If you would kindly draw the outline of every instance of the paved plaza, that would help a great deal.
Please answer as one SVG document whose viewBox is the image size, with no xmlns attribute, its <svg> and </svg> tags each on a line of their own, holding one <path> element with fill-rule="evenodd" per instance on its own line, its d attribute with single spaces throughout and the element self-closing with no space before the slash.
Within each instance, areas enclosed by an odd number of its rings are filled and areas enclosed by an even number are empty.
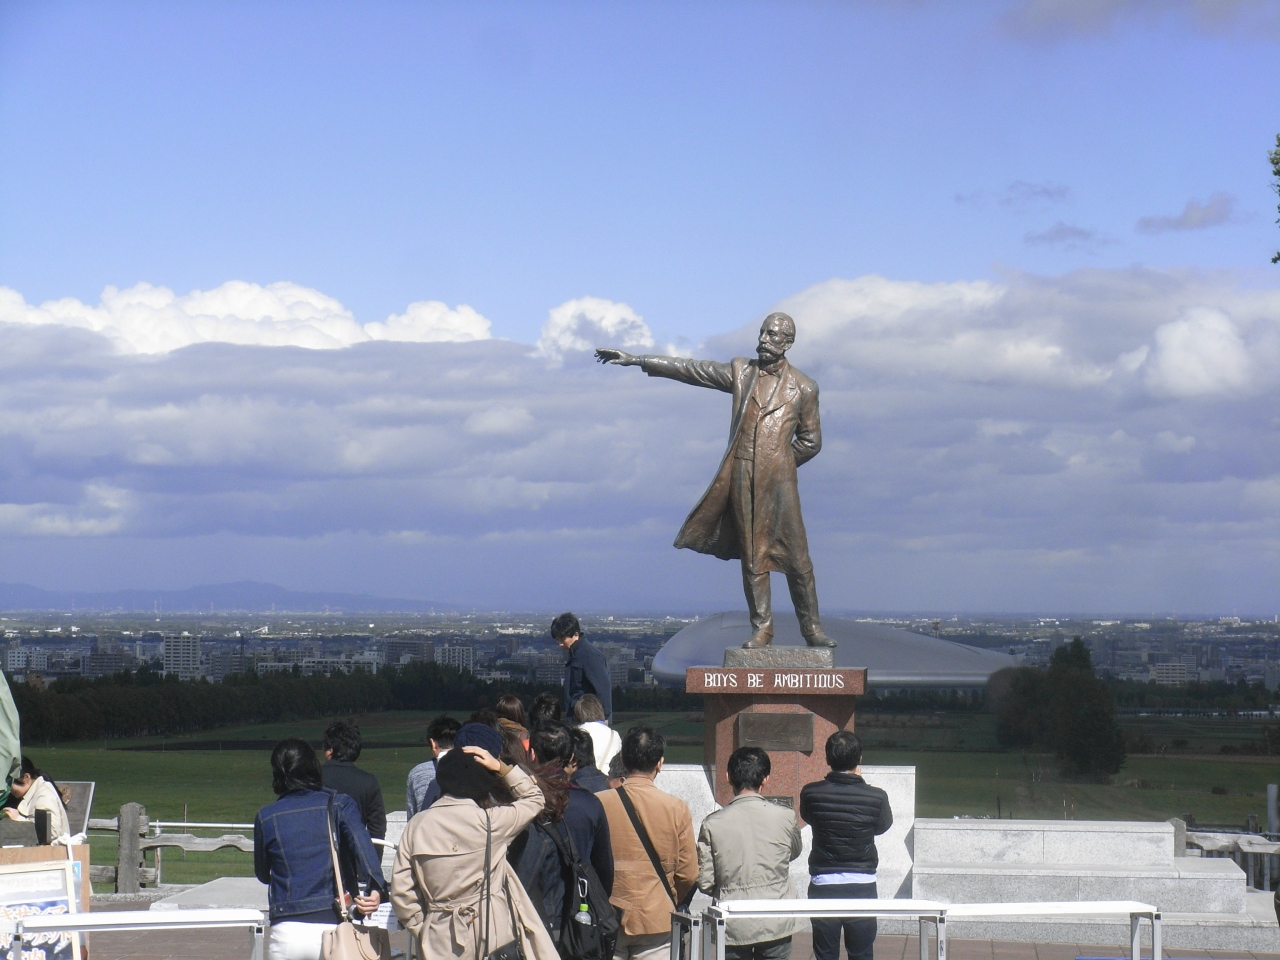
<svg viewBox="0 0 1280 960">
<path fill-rule="evenodd" d="M 248 936 L 240 931 L 194 931 L 180 932 L 99 933 L 93 935 L 89 960 L 232 960 L 249 957 Z M 1127 958 L 1127 946 L 1119 943 L 1111 948 L 1093 945 L 1047 944 L 948 938 L 949 960 L 1075 960 L 1079 958 Z M 917 937 L 882 935 L 876 941 L 875 960 L 919 960 Z M 1183 958 L 1209 958 L 1213 960 L 1280 960 L 1280 954 L 1239 951 L 1207 951 L 1167 950 L 1165 955 L 1176 960 Z M 793 960 L 812 960 L 811 935 L 799 934 L 794 939 Z M 403 948 L 402 933 L 392 939 L 395 946 Z M 113 904 L 111 909 L 119 909 L 122 905 Z"/>
</svg>

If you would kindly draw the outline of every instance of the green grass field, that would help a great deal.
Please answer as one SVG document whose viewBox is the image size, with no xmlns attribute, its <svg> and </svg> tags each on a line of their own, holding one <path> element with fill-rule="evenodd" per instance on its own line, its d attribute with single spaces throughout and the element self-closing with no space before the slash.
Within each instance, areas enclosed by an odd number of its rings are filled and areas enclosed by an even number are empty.
<svg viewBox="0 0 1280 960">
<path fill-rule="evenodd" d="M 1110 784 L 1064 783 L 1057 778 L 1052 757 L 998 751 L 990 716 L 943 714 L 901 716 L 867 714 L 858 720 L 868 763 L 916 766 L 918 817 L 995 816 L 998 810 L 1004 817 L 1161 820 L 1191 813 L 1199 823 L 1242 825 L 1250 813 L 1264 818 L 1266 783 L 1280 781 L 1280 765 L 1268 758 L 1220 754 L 1221 743 L 1253 743 L 1260 728 L 1242 721 L 1143 720 L 1136 723 L 1159 753 L 1132 756 Z M 217 750 L 217 744 L 253 741 L 268 744 L 288 735 L 318 741 L 324 724 L 311 721 L 223 729 L 175 738 L 32 746 L 26 751 L 56 779 L 96 780 L 95 816 L 111 817 L 125 801 L 140 801 L 153 819 L 250 823 L 259 807 L 271 802 L 269 748 Z M 389 809 L 404 809 L 403 786 L 409 768 L 427 757 L 424 728 L 429 715 L 399 712 L 358 717 L 366 742 L 376 745 L 364 751 L 359 764 L 380 777 Z M 163 876 L 167 883 L 198 882 L 220 875 L 250 875 L 252 858 L 236 851 L 185 855 L 173 849 L 164 854 Z M 619 714 L 618 727 L 644 721 L 658 727 L 669 740 L 668 761 L 688 764 L 702 760 L 701 715 L 683 713 Z M 93 837 L 94 863 L 113 863 L 115 836 Z M 190 749 L 195 741 L 214 749 Z"/>
</svg>

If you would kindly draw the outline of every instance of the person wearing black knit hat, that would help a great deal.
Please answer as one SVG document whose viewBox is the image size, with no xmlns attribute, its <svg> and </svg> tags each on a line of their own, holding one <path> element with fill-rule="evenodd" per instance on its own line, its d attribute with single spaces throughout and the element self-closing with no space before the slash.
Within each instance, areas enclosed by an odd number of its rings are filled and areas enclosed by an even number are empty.
<svg viewBox="0 0 1280 960">
<path fill-rule="evenodd" d="M 559 960 L 559 956 L 530 899 L 507 860 L 508 845 L 543 810 L 544 797 L 536 781 L 520 768 L 500 762 L 501 735 L 487 726 L 469 723 L 461 727 L 453 750 L 441 761 L 437 777 L 443 795 L 409 822 L 399 844 L 391 882 L 391 902 L 401 925 L 418 941 L 421 956 L 450 956 L 464 960 L 482 960 L 517 939 L 526 960 Z M 490 805 L 489 792 L 500 782 L 514 799 L 510 805 Z"/>
</svg>

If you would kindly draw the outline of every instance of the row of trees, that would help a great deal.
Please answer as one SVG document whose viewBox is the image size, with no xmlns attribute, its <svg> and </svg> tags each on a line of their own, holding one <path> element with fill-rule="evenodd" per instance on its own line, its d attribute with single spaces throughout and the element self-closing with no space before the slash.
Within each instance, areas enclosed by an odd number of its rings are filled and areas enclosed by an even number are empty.
<svg viewBox="0 0 1280 960">
<path fill-rule="evenodd" d="M 44 742 L 182 734 L 236 724 L 261 723 L 399 709 L 473 710 L 479 705 L 491 703 L 504 691 L 532 697 L 545 688 L 531 684 L 507 683 L 501 689 L 447 666 L 414 663 L 371 674 L 363 670 L 329 676 L 289 674 L 231 676 L 220 682 L 186 681 L 162 676 L 146 667 L 95 680 L 61 679 L 44 689 L 14 684 L 13 693 L 21 720 L 23 741 Z"/>
<path fill-rule="evenodd" d="M 412 663 L 371 674 L 361 669 L 345 674 L 303 676 L 298 673 L 230 676 L 217 684 L 202 680 L 183 681 L 157 673 L 146 667 L 91 681 L 79 678 L 60 679 L 45 689 L 14 683 L 12 690 L 21 721 L 23 741 L 48 743 L 77 740 L 184 734 L 232 725 L 273 722 L 394 710 L 451 711 L 467 713 L 495 702 L 503 693 L 513 693 L 528 701 L 543 691 L 559 695 L 560 687 L 518 682 L 489 683 L 453 668 L 432 663 Z M 701 710 L 701 698 L 676 690 L 653 688 L 615 689 L 614 710 Z"/>
</svg>

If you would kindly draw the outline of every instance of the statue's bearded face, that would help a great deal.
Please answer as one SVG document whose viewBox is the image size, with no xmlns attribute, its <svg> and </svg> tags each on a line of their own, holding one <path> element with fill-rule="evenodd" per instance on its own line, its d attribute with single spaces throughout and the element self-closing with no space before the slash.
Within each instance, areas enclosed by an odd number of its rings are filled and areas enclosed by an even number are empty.
<svg viewBox="0 0 1280 960">
<path fill-rule="evenodd" d="M 794 341 L 794 325 L 784 316 L 771 316 L 762 324 L 757 347 L 758 359 L 763 363 L 772 363 L 783 357 Z"/>
</svg>

